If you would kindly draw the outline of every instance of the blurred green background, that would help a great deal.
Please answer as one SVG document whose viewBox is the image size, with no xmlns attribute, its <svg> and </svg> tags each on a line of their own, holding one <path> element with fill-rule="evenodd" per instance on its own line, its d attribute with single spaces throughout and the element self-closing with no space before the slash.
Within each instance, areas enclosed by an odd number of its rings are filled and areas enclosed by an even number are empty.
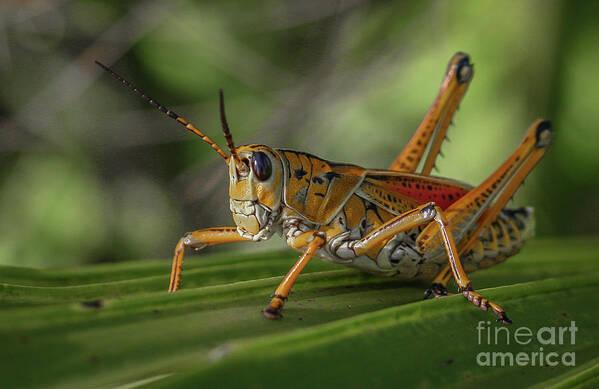
<svg viewBox="0 0 599 389">
<path fill-rule="evenodd" d="M 52 1 L 2 1 L 0 15 L 0 264 L 49 267 L 144 258 L 168 258 L 182 233 L 203 227 L 232 225 L 227 198 L 227 174 L 221 159 L 203 142 L 129 92 L 92 63 L 95 58 L 110 65 L 142 89 L 223 144 L 218 115 L 218 88 L 224 88 L 229 121 L 236 144 L 255 142 L 307 151 L 331 160 L 355 163 L 367 167 L 386 168 L 409 138 L 437 93 L 447 62 L 456 50 L 469 53 L 475 65 L 475 77 L 456 117 L 436 173 L 475 184 L 483 180 L 516 148 L 529 124 L 538 117 L 552 118 L 556 132 L 552 149 L 516 195 L 513 206 L 530 204 L 536 208 L 538 236 L 595 235 L 599 232 L 599 132 L 595 126 L 599 121 L 599 3 L 578 1 L 423 1 L 405 2 L 365 1 L 129 1 L 56 0 Z M 283 246 L 280 239 L 258 247 Z"/>
</svg>

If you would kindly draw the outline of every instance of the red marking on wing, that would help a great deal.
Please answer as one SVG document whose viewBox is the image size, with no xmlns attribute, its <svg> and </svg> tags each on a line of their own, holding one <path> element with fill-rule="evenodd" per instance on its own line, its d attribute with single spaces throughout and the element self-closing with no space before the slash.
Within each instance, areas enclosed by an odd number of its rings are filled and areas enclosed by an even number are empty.
<svg viewBox="0 0 599 389">
<path fill-rule="evenodd" d="M 446 182 L 430 179 L 411 176 L 368 176 L 367 180 L 386 189 L 415 200 L 420 203 L 435 202 L 440 208 L 444 210 L 467 193 L 471 188 L 450 181 Z"/>
</svg>

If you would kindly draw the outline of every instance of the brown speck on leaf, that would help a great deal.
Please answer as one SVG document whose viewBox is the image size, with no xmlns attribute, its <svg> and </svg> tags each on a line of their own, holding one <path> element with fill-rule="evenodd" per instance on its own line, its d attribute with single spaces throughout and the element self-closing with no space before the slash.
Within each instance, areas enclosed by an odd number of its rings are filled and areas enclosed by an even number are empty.
<svg viewBox="0 0 599 389">
<path fill-rule="evenodd" d="M 444 366 L 448 366 L 454 363 L 453 359 L 449 359 L 447 360 L 442 362 L 441 364 L 442 368 Z"/>
<path fill-rule="evenodd" d="M 97 299 L 99 300 L 93 300 L 81 302 L 81 306 L 85 308 L 93 308 L 97 309 L 98 308 L 102 308 L 104 305 L 104 301 L 101 299 Z"/>
<path fill-rule="evenodd" d="M 30 340 L 29 336 L 25 335 L 22 335 L 18 337 L 18 339 L 21 344 L 25 344 L 25 345 L 29 344 Z"/>
<path fill-rule="evenodd" d="M 562 316 L 565 318 L 569 318 L 570 317 L 568 313 L 564 312 L 562 312 L 561 315 Z"/>
</svg>

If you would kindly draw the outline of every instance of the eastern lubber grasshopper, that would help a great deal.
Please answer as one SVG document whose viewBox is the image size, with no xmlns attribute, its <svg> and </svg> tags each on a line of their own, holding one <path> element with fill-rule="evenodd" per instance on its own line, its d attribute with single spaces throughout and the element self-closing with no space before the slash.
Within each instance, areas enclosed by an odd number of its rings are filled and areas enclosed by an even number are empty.
<svg viewBox="0 0 599 389">
<path fill-rule="evenodd" d="M 509 209 L 503 208 L 527 175 L 543 156 L 551 143 L 552 131 L 550 121 L 538 119 L 530 126 L 521 144 L 505 162 L 479 186 L 473 187 L 457 181 L 430 175 L 451 120 L 473 77 L 473 67 L 467 54 L 457 53 L 450 60 L 438 95 L 410 141 L 387 170 L 363 168 L 352 164 L 334 163 L 306 153 L 253 144 L 235 147 L 225 116 L 222 90 L 220 94 L 220 115 L 229 155 L 195 126 L 151 98 L 106 66 L 98 64 L 155 107 L 201 137 L 225 160 L 229 174 L 230 209 L 236 226 L 204 229 L 185 234 L 176 245 L 168 290 L 174 292 L 179 289 L 185 248 L 201 249 L 207 246 L 230 242 L 267 240 L 276 232 L 285 236 L 288 245 L 303 254 L 283 279 L 263 313 L 269 319 L 280 318 L 282 308 L 294 282 L 309 260 L 315 255 L 327 261 L 353 267 L 377 275 L 434 279 L 424 297 L 447 295 L 446 285 L 452 277 L 465 298 L 485 311 L 491 309 L 505 325 L 511 323 L 502 307 L 474 291 L 466 273 L 495 265 L 514 255 L 533 232 L 532 208 Z M 415 173 L 427 149 L 421 173 Z"/>
</svg>

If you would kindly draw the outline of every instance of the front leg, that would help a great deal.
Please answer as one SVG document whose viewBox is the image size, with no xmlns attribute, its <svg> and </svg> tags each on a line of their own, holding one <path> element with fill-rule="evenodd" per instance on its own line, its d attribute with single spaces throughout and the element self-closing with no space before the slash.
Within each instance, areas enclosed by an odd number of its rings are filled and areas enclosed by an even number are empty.
<svg viewBox="0 0 599 389">
<path fill-rule="evenodd" d="M 281 310 L 289 294 L 290 290 L 298 276 L 313 256 L 325 243 L 324 234 L 316 231 L 308 231 L 294 238 L 291 244 L 294 248 L 299 249 L 306 246 L 306 249 L 295 265 L 291 268 L 275 291 L 272 299 L 267 308 L 263 309 L 264 316 L 270 319 L 277 319 L 282 317 Z"/>
<path fill-rule="evenodd" d="M 199 230 L 185 234 L 179 241 L 175 249 L 168 291 L 172 293 L 178 290 L 180 285 L 183 261 L 185 253 L 185 248 L 190 247 L 199 251 L 205 247 L 218 244 L 232 242 L 251 241 L 239 235 L 236 227 L 218 227 Z"/>
</svg>

